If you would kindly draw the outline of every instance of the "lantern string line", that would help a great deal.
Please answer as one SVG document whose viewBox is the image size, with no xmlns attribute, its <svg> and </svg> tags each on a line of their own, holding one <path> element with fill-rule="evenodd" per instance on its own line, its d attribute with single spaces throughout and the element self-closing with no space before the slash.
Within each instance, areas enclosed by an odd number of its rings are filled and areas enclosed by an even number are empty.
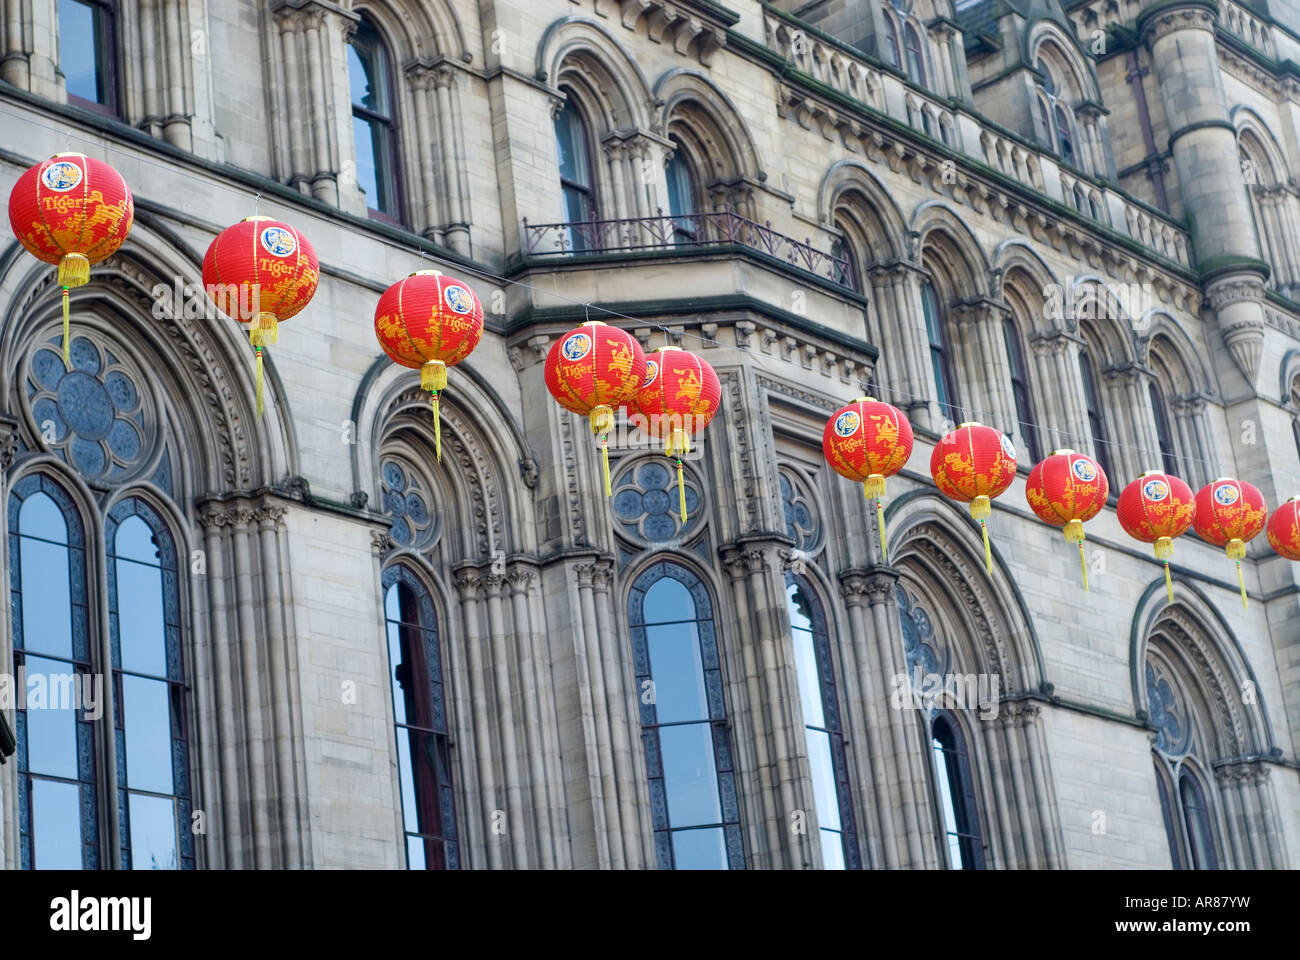
<svg viewBox="0 0 1300 960">
<path fill-rule="evenodd" d="M 597 304 L 566 296 L 553 290 L 515 279 L 498 275 L 480 265 L 473 265 L 468 268 L 486 279 L 515 286 L 583 308 L 589 321 L 591 312 L 656 329 L 671 338 L 693 340 L 708 346 L 719 346 L 718 340 L 619 312 Z M 1162 460 L 1161 454 L 1141 446 L 1110 439 L 1096 440 L 1089 435 L 1071 434 L 1056 426 L 1018 419 L 1011 422 L 1020 427 L 1053 432 L 1068 441 L 1104 446 L 1110 449 L 1132 451 L 1147 459 Z M 930 404 L 934 398 L 858 378 L 855 384 L 886 402 L 905 401 Z M 69 149 L 72 138 L 102 149 L 112 141 L 78 135 L 67 129 L 43 123 L 24 115 L 0 109 L 0 114 L 20 118 L 34 126 L 64 135 Z M 137 154 L 131 158 L 137 162 L 198 183 L 208 183 L 209 179 L 189 173 L 173 164 L 160 163 Z M 1179 452 L 1178 457 L 1183 463 L 1200 465 L 1210 472 L 1218 472 L 1222 466 L 1218 461 Z M 372 238 L 403 252 L 425 259 L 426 251 L 421 247 L 411 246 L 387 237 Z M 1237 471 L 1237 479 L 1265 479 L 1277 485 L 1278 473 L 1263 474 L 1257 471 Z M 973 419 L 992 418 L 994 412 L 963 408 L 964 414 Z M 1282 477 L 1300 494 L 1300 479 L 1295 474 L 1283 473 Z M 255 197 L 255 211 L 263 195 L 258 192 Z M 283 205 L 290 206 L 293 202 L 286 199 Z"/>
</svg>

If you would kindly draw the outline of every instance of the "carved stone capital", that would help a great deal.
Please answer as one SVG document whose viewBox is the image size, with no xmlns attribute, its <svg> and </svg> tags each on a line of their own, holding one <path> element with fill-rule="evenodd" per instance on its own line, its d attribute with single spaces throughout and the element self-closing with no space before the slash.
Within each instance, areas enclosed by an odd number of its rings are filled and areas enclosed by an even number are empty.
<svg viewBox="0 0 1300 960">
<path fill-rule="evenodd" d="M 764 561 L 763 551 L 756 549 L 752 549 L 732 547 L 723 552 L 723 563 L 732 579 L 739 579 L 762 570 Z"/>
<path fill-rule="evenodd" d="M 899 576 L 897 571 L 887 567 L 878 567 L 870 569 L 852 569 L 843 571 L 839 576 L 841 596 L 849 606 L 858 606 L 865 602 L 871 606 L 894 602 Z"/>
<path fill-rule="evenodd" d="M 1265 286 L 1262 279 L 1253 275 L 1237 276 L 1210 285 L 1206 291 L 1206 298 L 1213 310 L 1218 311 L 1227 304 L 1243 301 L 1263 301 L 1265 297 Z"/>
<path fill-rule="evenodd" d="M 0 416 L 0 469 L 6 470 L 12 466 L 17 454 L 19 439 L 19 424 L 17 420 L 6 416 Z"/>
<path fill-rule="evenodd" d="M 372 553 L 378 557 L 382 557 L 398 546 L 395 542 L 388 531 L 384 530 L 371 530 Z"/>
</svg>

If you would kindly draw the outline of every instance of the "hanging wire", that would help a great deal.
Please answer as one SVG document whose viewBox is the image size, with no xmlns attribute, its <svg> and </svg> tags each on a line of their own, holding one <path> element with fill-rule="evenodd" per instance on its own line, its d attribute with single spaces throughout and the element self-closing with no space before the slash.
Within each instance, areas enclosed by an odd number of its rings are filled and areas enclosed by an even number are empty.
<svg viewBox="0 0 1300 960">
<path fill-rule="evenodd" d="M 519 280 L 496 274 L 476 263 L 468 268 L 476 274 L 499 283 L 512 285 L 583 309 L 588 321 L 593 310 L 603 315 L 657 330 L 669 337 L 691 339 L 707 346 L 717 346 L 717 340 L 623 313 L 597 304 L 581 300 Z M 1131 450 L 1145 458 L 1159 458 L 1159 454 L 1141 446 L 1108 439 L 1098 441 L 1090 435 L 1070 434 L 1057 426 L 1028 421 L 1014 420 L 1019 427 L 1051 431 L 1069 440 L 1085 444 L 1099 444 L 1115 450 Z M 908 401 L 927 404 L 934 402 L 932 398 L 858 378 L 855 383 L 873 396 L 889 402 Z M 405 244 L 384 235 L 371 238 L 403 252 L 425 259 L 428 251 L 423 247 Z M 202 183 L 205 179 L 180 170 L 174 165 L 159 163 L 137 154 L 137 162 Z M 1198 464 L 1210 471 L 1218 471 L 1218 463 L 1207 458 L 1179 453 L 1180 459 L 1189 464 Z M 995 416 L 992 411 L 962 408 L 968 419 L 981 420 Z M 1279 475 L 1247 471 L 1237 473 L 1237 479 L 1266 477 L 1275 484 Z M 103 141 L 75 135 L 71 130 L 63 128 L 68 144 L 74 138 L 93 145 L 100 145 Z M 37 127 L 57 132 L 61 129 L 22 115 L 12 114 Z M 1298 494 L 1300 487 L 1294 474 L 1282 474 Z M 260 192 L 255 195 L 255 212 L 263 196 Z"/>
</svg>

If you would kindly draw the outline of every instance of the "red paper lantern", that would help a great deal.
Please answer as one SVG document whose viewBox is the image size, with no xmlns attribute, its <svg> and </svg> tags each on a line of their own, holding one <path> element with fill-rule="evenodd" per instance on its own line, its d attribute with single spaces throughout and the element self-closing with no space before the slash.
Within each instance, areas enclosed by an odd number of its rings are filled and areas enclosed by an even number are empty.
<svg viewBox="0 0 1300 960">
<path fill-rule="evenodd" d="M 1168 559 L 1173 555 L 1173 540 L 1184 533 L 1192 524 L 1196 516 L 1196 502 L 1188 485 L 1177 477 L 1158 471 L 1147 471 L 1124 488 L 1120 495 L 1117 510 L 1119 520 L 1126 532 L 1135 539 L 1153 544 L 1155 556 L 1164 561 L 1167 595 L 1170 603 L 1174 603 Z"/>
<path fill-rule="evenodd" d="M 1292 496 L 1274 511 L 1267 524 L 1267 537 L 1270 545 L 1277 554 L 1289 560 L 1300 561 L 1300 496 Z"/>
<path fill-rule="evenodd" d="M 412 274 L 389 287 L 381 297 L 376 307 L 374 323 L 376 336 L 384 352 L 396 363 L 421 370 L 421 388 L 430 392 L 434 419 L 436 457 L 441 462 L 439 395 L 447 386 L 447 368 L 464 360 L 480 342 L 484 327 L 484 311 L 478 297 L 464 282 L 432 270 L 422 270 Z"/>
<path fill-rule="evenodd" d="M 1240 562 L 1246 555 L 1246 543 L 1258 535 L 1264 528 L 1267 515 L 1267 508 L 1261 492 L 1251 484 L 1221 477 L 1200 489 L 1196 495 L 1194 524 L 1197 534 L 1209 543 L 1224 547 L 1227 556 L 1235 561 L 1243 607 L 1248 605 L 1247 596 Z"/>
<path fill-rule="evenodd" d="M 836 472 L 846 478 L 863 484 L 864 496 L 875 499 L 881 545 L 882 561 L 888 562 L 882 500 L 886 489 L 886 478 L 901 470 L 911 455 L 914 441 L 912 428 L 905 415 L 895 407 L 871 397 L 862 397 L 836 411 L 826 423 L 823 434 L 823 452 L 827 461 Z"/>
<path fill-rule="evenodd" d="M 643 383 L 627 403 L 629 420 L 653 438 L 664 443 L 665 455 L 676 459 L 681 520 L 685 523 L 687 518 L 682 458 L 690 453 L 691 438 L 705 428 L 719 409 L 721 394 L 720 381 L 710 364 L 695 354 L 673 346 L 665 346 L 657 349 L 648 360 Z"/>
<path fill-rule="evenodd" d="M 1087 568 L 1083 545 L 1085 537 L 1083 523 L 1095 517 L 1105 505 L 1109 489 L 1108 479 L 1099 464 L 1092 457 L 1067 449 L 1054 451 L 1051 456 L 1032 467 L 1026 485 L 1026 499 L 1034 513 L 1045 522 L 1062 528 L 1066 542 L 1077 543 L 1084 587 L 1088 590 Z"/>
<path fill-rule="evenodd" d="M 970 503 L 970 514 L 980 522 L 985 550 L 987 571 L 992 574 L 992 561 L 986 519 L 991 513 L 991 500 L 1002 494 L 1014 480 L 1017 464 L 1015 450 L 1008 437 L 994 428 L 974 422 L 965 422 L 942 438 L 934 449 L 931 459 L 931 473 L 940 492 L 952 499 Z"/>
<path fill-rule="evenodd" d="M 222 312 L 242 323 L 250 323 L 250 342 L 256 351 L 257 414 L 263 414 L 263 348 L 278 341 L 278 321 L 287 320 L 300 312 L 313 297 L 319 283 L 319 264 L 313 247 L 294 227 L 268 217 L 253 216 L 227 228 L 213 240 L 204 258 L 202 276 L 207 295 Z"/>
<path fill-rule="evenodd" d="M 592 432 L 600 438 L 606 496 L 612 495 L 608 463 L 607 434 L 615 426 L 614 410 L 628 402 L 641 384 L 646 372 L 646 357 L 638 341 L 629 333 L 599 321 L 589 321 L 565 334 L 552 345 L 545 362 L 544 373 L 547 388 L 559 404 L 568 410 L 588 417 Z"/>
<path fill-rule="evenodd" d="M 90 265 L 103 261 L 121 247 L 133 223 L 133 198 L 122 176 L 110 165 L 79 153 L 60 153 L 27 169 L 19 178 L 11 193 L 9 208 L 11 228 L 22 245 L 41 261 L 58 265 L 58 282 L 62 288 L 64 365 L 69 365 L 69 289 L 88 283 Z"/>
</svg>

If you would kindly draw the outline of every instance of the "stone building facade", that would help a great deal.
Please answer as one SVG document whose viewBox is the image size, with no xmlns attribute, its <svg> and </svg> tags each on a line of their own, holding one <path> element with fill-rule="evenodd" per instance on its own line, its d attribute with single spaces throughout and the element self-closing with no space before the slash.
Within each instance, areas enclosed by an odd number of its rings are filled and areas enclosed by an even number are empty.
<svg viewBox="0 0 1300 960">
<path fill-rule="evenodd" d="M 1079 583 L 1078 555 L 1025 504 L 1027 467 L 1057 447 L 1093 453 L 1118 489 L 1147 469 L 1169 469 L 1196 487 L 1227 474 L 1258 485 L 1271 507 L 1300 492 L 1300 12 L 1293 0 L 813 0 L 482 0 L 7 0 L 0 18 L 0 188 L 37 160 L 71 148 L 113 163 L 134 190 L 137 220 L 126 244 L 72 292 L 72 367 L 59 357 L 60 295 L 53 271 L 8 239 L 0 250 L 0 423 L 8 590 L 0 630 L 1 668 L 102 678 L 99 710 L 3 706 L 17 748 L 0 769 L 0 846 L 5 866 L 601 868 L 1282 867 L 1300 864 L 1300 580 L 1259 538 L 1243 562 L 1248 608 L 1224 552 L 1189 535 L 1177 542 L 1170 604 L 1159 562 L 1106 511 L 1088 526 L 1089 593 Z M 590 317 L 623 326 L 649 348 L 672 344 L 699 352 L 721 377 L 722 407 L 685 469 L 690 520 L 675 516 L 676 480 L 662 455 L 619 431 L 606 501 L 590 431 L 546 396 L 541 365 L 554 338 Z M 255 417 L 251 354 L 239 327 L 192 295 L 205 249 L 220 229 L 254 212 L 291 221 L 320 253 L 320 291 L 268 352 L 266 415 Z M 434 268 L 464 279 L 486 305 L 487 332 L 442 399 L 442 462 L 417 374 L 382 357 L 371 327 L 378 294 L 411 271 Z M 820 437 L 829 412 L 867 392 L 897 404 L 912 420 L 917 450 L 886 498 L 887 564 L 870 502 L 822 463 Z M 1022 470 L 991 516 L 995 571 L 986 574 L 978 524 L 936 491 L 925 466 L 945 428 L 975 418 L 1008 433 Z M 950 678 L 946 698 L 913 697 L 900 676 Z"/>
</svg>

